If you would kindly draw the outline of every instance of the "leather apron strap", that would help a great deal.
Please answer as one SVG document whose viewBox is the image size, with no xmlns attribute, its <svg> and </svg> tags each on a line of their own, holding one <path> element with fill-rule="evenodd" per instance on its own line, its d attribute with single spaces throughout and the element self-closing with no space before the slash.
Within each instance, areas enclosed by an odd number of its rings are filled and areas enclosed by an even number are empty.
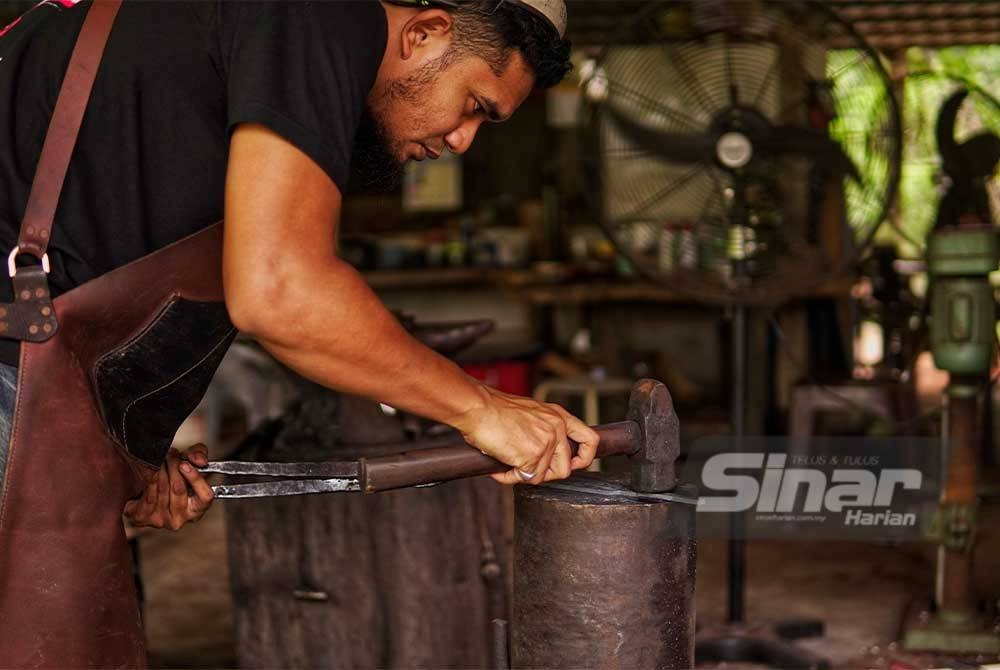
<svg viewBox="0 0 1000 670">
<path fill-rule="evenodd" d="M 15 303 L 0 306 L 0 310 L 27 309 L 18 322 L 24 329 L 10 447 L 0 503 L 0 666 L 43 668 L 136 668 L 145 666 L 144 637 L 121 514 L 126 502 L 142 492 L 146 475 L 161 464 L 179 423 L 196 406 L 235 332 L 225 310 L 222 277 L 222 226 L 218 223 L 70 290 L 49 303 L 44 256 L 61 187 L 110 24 L 121 0 L 95 0 L 86 18 L 55 111 L 27 209 L 18 250 L 40 255 L 42 264 L 14 268 L 15 286 L 26 277 L 37 283 L 22 286 Z M 58 310 L 59 327 L 38 317 L 53 317 Z M 6 323 L 10 336 L 15 322 Z"/>
<path fill-rule="evenodd" d="M 0 336 L 24 341 L 41 342 L 52 337 L 59 328 L 48 285 L 49 260 L 46 252 L 61 191 L 89 98 L 111 29 L 122 0 L 95 0 L 86 16 L 67 68 L 43 145 L 23 218 L 17 247 L 11 251 L 8 260 L 8 271 L 14 285 L 14 303 L 0 304 Z M 18 267 L 16 261 L 19 253 L 27 253 L 39 259 L 40 265 Z"/>
<path fill-rule="evenodd" d="M 87 372 L 64 336 L 53 337 L 56 323 L 38 317 L 53 317 L 58 308 L 69 333 L 75 329 L 73 303 L 50 302 L 44 268 L 35 265 L 15 269 L 16 303 L 0 306 L 7 335 L 23 334 L 17 396 L 0 509 L 0 666 L 30 668 L 143 667 L 145 663 L 144 639 L 131 570 L 132 562 L 121 521 L 123 503 L 141 490 L 142 481 L 133 464 L 115 449 L 94 406 Z M 43 259 L 59 194 L 107 36 L 120 1 L 96 0 L 85 20 L 60 93 L 27 208 L 21 239 L 22 249 Z"/>
</svg>

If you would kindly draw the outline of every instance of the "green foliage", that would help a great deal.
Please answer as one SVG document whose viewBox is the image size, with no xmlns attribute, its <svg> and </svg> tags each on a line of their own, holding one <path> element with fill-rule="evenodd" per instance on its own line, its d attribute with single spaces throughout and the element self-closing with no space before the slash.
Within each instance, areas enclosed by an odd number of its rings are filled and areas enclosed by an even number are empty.
<svg viewBox="0 0 1000 670">
<path fill-rule="evenodd" d="M 984 45 L 936 49 L 910 48 L 905 55 L 909 75 L 904 83 L 902 100 L 903 150 L 897 212 L 899 231 L 883 222 L 876 241 L 896 244 L 903 256 L 919 255 L 936 216 L 940 193 L 941 176 L 935 128 L 940 107 L 947 98 L 964 85 L 974 91 L 963 105 L 956 130 L 956 139 L 960 141 L 973 134 L 987 130 L 1000 133 L 1000 46 Z M 840 140 L 852 161 L 878 186 L 884 185 L 882 158 L 874 143 L 883 129 L 874 128 L 869 135 L 859 136 L 857 130 L 865 127 L 865 121 L 877 117 L 884 90 L 872 76 L 871 71 L 856 66 L 857 74 L 843 70 L 852 66 L 853 51 L 832 51 L 827 57 L 827 76 L 837 75 L 838 118 L 831 123 L 830 132 Z M 848 181 L 848 207 L 866 207 L 874 193 L 863 193 Z"/>
<path fill-rule="evenodd" d="M 898 219 L 899 226 L 908 243 L 900 251 L 919 254 L 936 217 L 942 180 L 936 135 L 936 124 L 940 108 L 947 98 L 964 86 L 972 91 L 960 112 L 954 137 L 960 142 L 972 135 L 984 131 L 1000 133 L 1000 105 L 995 100 L 1000 97 L 1000 46 L 986 45 L 936 49 L 910 48 L 905 55 L 909 75 L 905 81 L 902 104 L 904 136 Z"/>
<path fill-rule="evenodd" d="M 972 82 L 996 96 L 1000 91 L 1000 46 L 992 45 L 984 46 L 954 47 L 941 49 L 931 54 L 929 59 L 932 70 L 946 73 Z"/>
</svg>

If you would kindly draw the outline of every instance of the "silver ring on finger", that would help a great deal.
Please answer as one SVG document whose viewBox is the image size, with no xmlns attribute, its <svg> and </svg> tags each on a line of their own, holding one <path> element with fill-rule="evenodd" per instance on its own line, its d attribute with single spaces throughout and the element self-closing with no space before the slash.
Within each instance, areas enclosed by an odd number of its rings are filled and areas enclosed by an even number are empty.
<svg viewBox="0 0 1000 670">
<path fill-rule="evenodd" d="M 527 472 L 518 468 L 516 471 L 517 476 L 523 481 L 527 482 L 534 478 L 537 474 L 534 472 Z"/>
</svg>

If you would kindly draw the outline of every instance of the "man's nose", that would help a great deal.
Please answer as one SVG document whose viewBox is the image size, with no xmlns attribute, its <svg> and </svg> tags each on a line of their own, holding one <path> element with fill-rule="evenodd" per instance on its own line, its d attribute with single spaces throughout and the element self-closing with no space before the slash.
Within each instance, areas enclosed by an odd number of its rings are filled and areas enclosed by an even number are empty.
<svg viewBox="0 0 1000 670">
<path fill-rule="evenodd" d="M 452 153 L 462 155 L 470 148 L 480 125 L 482 121 L 470 119 L 459 126 L 444 137 L 445 144 Z"/>
</svg>

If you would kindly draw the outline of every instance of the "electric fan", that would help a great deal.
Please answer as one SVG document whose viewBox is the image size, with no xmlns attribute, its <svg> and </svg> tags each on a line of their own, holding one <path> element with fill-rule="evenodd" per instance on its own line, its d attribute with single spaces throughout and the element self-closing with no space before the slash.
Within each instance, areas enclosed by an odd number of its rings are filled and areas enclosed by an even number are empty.
<svg viewBox="0 0 1000 670">
<path fill-rule="evenodd" d="M 777 305 L 797 295 L 806 295 L 853 266 L 887 214 L 898 183 L 901 139 L 900 116 L 888 76 L 872 48 L 834 12 L 816 1 L 704 0 L 685 2 L 654 0 L 629 19 L 581 70 L 585 117 L 581 164 L 593 214 L 619 252 L 639 274 L 692 301 L 732 306 L 732 428 L 737 450 L 746 431 L 747 321 L 750 307 Z M 744 626 L 744 520 L 733 515 L 729 548 L 729 627 L 714 638 L 698 641 L 698 660 L 751 660 L 791 668 L 826 668 L 826 661 L 779 639 L 823 629 L 820 621 L 763 634 Z"/>
<path fill-rule="evenodd" d="M 774 304 L 810 290 L 853 264 L 889 211 L 898 179 L 900 158 L 900 114 L 887 76 L 876 53 L 834 12 L 819 3 L 703 0 L 699 2 L 652 1 L 627 22 L 581 70 L 585 104 L 584 175 L 594 214 L 621 255 L 644 277 L 664 284 L 680 294 L 702 302 L 738 304 Z"/>
</svg>

